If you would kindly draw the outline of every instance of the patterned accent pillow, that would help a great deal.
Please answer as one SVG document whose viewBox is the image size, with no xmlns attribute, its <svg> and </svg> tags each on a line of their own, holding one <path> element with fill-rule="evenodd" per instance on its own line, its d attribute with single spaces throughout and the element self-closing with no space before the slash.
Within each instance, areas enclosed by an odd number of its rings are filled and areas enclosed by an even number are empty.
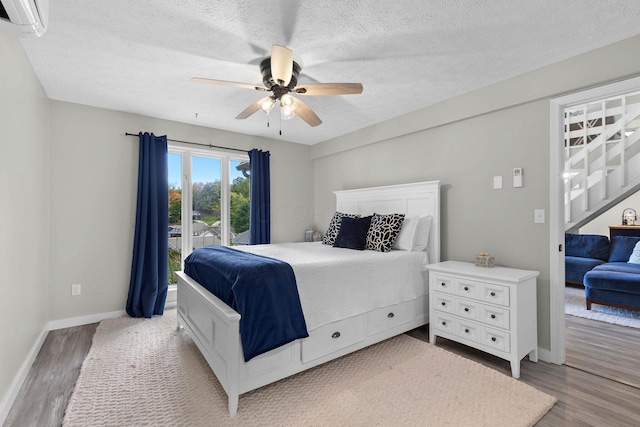
<svg viewBox="0 0 640 427">
<path fill-rule="evenodd" d="M 374 213 L 367 236 L 366 245 L 366 249 L 382 252 L 387 252 L 391 251 L 394 242 L 402 226 L 404 220 L 405 214 L 389 214 L 385 215 Z"/>
<path fill-rule="evenodd" d="M 358 214 L 347 214 L 339 212 L 335 212 L 335 213 L 329 224 L 328 228 L 323 238 L 322 243 L 329 245 L 333 245 L 339 232 L 341 223 L 343 217 L 354 218 L 359 218 L 362 216 Z"/>
</svg>

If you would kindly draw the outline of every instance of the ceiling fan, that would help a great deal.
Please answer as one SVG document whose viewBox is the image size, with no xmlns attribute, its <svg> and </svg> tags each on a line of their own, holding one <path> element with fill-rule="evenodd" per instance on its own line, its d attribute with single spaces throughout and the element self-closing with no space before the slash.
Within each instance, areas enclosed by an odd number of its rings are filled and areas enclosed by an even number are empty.
<svg viewBox="0 0 640 427">
<path fill-rule="evenodd" d="M 324 83 L 297 85 L 297 81 L 301 68 L 293 59 L 293 51 L 287 48 L 277 45 L 272 45 L 271 56 L 263 60 L 260 65 L 264 86 L 228 81 L 194 77 L 191 81 L 202 83 L 243 88 L 265 92 L 272 92 L 272 94 L 264 97 L 252 104 L 235 117 L 238 119 L 244 119 L 261 110 L 268 115 L 278 102 L 280 106 L 280 118 L 287 120 L 297 115 L 312 127 L 320 125 L 322 122 L 312 109 L 299 99 L 290 95 L 293 94 L 307 96 L 356 94 L 362 93 L 363 87 L 361 83 Z"/>
</svg>

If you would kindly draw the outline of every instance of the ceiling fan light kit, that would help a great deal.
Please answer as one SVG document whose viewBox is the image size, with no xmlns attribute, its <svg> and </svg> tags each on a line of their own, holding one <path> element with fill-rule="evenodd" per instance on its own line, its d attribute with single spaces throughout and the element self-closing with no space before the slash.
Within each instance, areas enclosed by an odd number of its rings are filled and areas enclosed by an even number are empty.
<svg viewBox="0 0 640 427">
<path fill-rule="evenodd" d="M 275 99 L 272 97 L 266 97 L 258 101 L 260 105 L 260 109 L 267 115 L 269 115 L 272 109 L 274 108 L 275 104 Z"/>
<path fill-rule="evenodd" d="M 272 45 L 271 56 L 263 60 L 260 65 L 260 69 L 265 87 L 244 83 L 202 78 L 192 78 L 193 82 L 207 83 L 216 85 L 237 87 L 247 89 L 262 91 L 271 91 L 273 95 L 265 97 L 252 104 L 235 117 L 238 119 L 245 119 L 260 110 L 269 115 L 278 100 L 280 104 L 280 119 L 288 120 L 297 115 L 312 127 L 320 125 L 322 122 L 312 109 L 299 99 L 293 97 L 290 93 L 307 96 L 358 94 L 362 93 L 363 88 L 361 83 L 322 83 L 297 86 L 298 78 L 301 68 L 293 59 L 293 52 L 288 48 L 277 45 Z"/>
</svg>

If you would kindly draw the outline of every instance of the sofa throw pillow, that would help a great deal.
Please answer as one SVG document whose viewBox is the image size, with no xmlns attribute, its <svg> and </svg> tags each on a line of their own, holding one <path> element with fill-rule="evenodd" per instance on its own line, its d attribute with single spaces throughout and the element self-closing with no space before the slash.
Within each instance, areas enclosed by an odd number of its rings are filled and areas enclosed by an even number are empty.
<svg viewBox="0 0 640 427">
<path fill-rule="evenodd" d="M 403 214 L 389 214 L 385 215 L 374 213 L 367 236 L 366 243 L 366 249 L 382 252 L 387 252 L 391 251 L 394 242 L 401 228 L 405 215 Z"/>
<path fill-rule="evenodd" d="M 324 236 L 322 242 L 324 244 L 333 245 L 338 234 L 340 227 L 341 221 L 343 217 L 354 218 L 358 218 L 362 216 L 358 214 L 348 214 L 339 212 L 335 212 L 329 224 L 327 231 Z"/>
<path fill-rule="evenodd" d="M 372 217 L 371 215 L 366 217 L 358 218 L 353 218 L 343 217 L 341 221 L 340 229 L 333 245 L 334 247 L 338 247 L 359 250 L 364 250 L 366 246 L 366 240 Z"/>
<path fill-rule="evenodd" d="M 565 256 L 570 256 L 574 257 L 598 259 L 604 261 L 608 261 L 610 254 L 610 246 L 609 237 L 602 235 L 565 233 Z"/>
<path fill-rule="evenodd" d="M 640 241 L 640 237 L 624 236 L 614 236 L 611 240 L 611 244 L 608 262 L 628 262 L 630 256 L 633 251 L 636 244 Z"/>
<path fill-rule="evenodd" d="M 630 257 L 629 258 L 628 263 L 636 264 L 640 264 L 640 242 L 636 243 Z"/>
</svg>

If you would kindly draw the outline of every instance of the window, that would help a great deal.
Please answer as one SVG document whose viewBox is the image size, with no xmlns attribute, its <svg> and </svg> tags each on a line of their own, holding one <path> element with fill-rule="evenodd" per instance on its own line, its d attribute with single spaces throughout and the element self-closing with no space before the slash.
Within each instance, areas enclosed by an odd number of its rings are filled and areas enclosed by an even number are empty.
<svg viewBox="0 0 640 427">
<path fill-rule="evenodd" d="M 233 154 L 188 148 L 181 145 L 170 145 L 168 157 L 169 227 L 168 234 L 169 284 L 177 283 L 175 272 L 181 270 L 184 258 L 197 248 L 209 245 L 229 245 L 248 244 L 249 214 L 249 155 Z"/>
</svg>

